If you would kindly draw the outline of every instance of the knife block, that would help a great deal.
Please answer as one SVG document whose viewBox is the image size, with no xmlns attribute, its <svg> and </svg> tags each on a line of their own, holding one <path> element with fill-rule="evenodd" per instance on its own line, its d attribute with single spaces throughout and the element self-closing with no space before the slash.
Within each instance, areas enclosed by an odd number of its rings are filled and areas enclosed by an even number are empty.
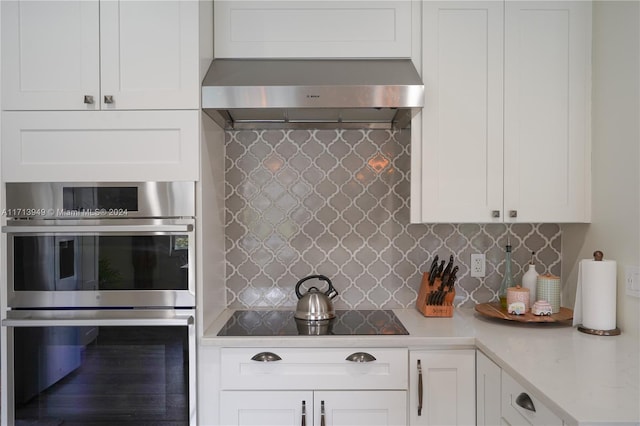
<svg viewBox="0 0 640 426">
<path fill-rule="evenodd" d="M 441 284 L 440 278 L 435 278 L 433 285 L 429 285 L 428 273 L 424 272 L 416 303 L 416 308 L 426 317 L 453 317 L 453 302 L 455 295 L 455 289 L 447 293 L 442 305 L 428 305 L 429 296 L 434 292 L 437 291 Z"/>
</svg>

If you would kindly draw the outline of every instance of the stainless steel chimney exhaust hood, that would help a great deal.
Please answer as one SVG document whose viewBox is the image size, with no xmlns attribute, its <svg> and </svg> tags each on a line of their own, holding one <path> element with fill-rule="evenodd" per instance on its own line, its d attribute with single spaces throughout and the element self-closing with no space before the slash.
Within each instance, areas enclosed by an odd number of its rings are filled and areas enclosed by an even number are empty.
<svg viewBox="0 0 640 426">
<path fill-rule="evenodd" d="M 224 129 L 307 128 L 404 128 L 410 125 L 411 118 L 424 106 L 424 86 L 413 64 L 407 59 L 216 59 L 212 63 L 203 81 L 202 94 L 202 109 Z"/>
</svg>

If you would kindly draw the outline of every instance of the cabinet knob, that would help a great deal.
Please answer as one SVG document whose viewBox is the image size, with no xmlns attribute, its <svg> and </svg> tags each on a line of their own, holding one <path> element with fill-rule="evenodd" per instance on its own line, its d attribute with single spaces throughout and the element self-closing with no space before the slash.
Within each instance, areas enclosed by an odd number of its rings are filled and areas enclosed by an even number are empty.
<svg viewBox="0 0 640 426">
<path fill-rule="evenodd" d="M 494 210 L 491 212 L 492 218 L 500 218 L 500 211 L 498 210 Z"/>
<path fill-rule="evenodd" d="M 512 218 L 517 218 L 517 210 L 510 210 L 509 213 L 509 217 Z"/>
<path fill-rule="evenodd" d="M 84 103 L 87 104 L 93 104 L 94 102 L 94 97 L 91 95 L 84 95 Z"/>
<path fill-rule="evenodd" d="M 346 358 L 347 361 L 358 362 L 371 362 L 376 360 L 376 358 L 372 355 L 368 353 L 364 352 L 357 352 L 350 355 Z"/>
<path fill-rule="evenodd" d="M 113 104 L 114 102 L 113 96 L 111 95 L 105 95 L 104 98 L 104 103 L 107 104 Z"/>
<path fill-rule="evenodd" d="M 269 362 L 278 361 L 282 359 L 281 357 L 274 353 L 270 352 L 262 352 L 255 355 L 250 360 L 264 362 Z"/>
<path fill-rule="evenodd" d="M 525 393 L 521 393 L 516 399 L 516 404 L 521 407 L 529 411 L 536 412 L 535 407 L 529 395 Z"/>
</svg>

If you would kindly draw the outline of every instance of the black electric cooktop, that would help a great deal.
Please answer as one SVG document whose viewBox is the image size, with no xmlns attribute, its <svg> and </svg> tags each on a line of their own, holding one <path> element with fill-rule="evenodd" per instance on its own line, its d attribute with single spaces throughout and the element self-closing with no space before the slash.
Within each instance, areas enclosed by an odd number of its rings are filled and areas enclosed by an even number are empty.
<svg viewBox="0 0 640 426">
<path fill-rule="evenodd" d="M 279 336 L 312 335 L 406 335 L 409 334 L 392 310 L 336 310 L 336 316 L 333 320 L 315 322 L 311 321 L 301 321 L 294 318 L 294 311 L 273 310 L 265 311 L 240 310 L 235 312 L 219 332 L 217 336 Z"/>
</svg>

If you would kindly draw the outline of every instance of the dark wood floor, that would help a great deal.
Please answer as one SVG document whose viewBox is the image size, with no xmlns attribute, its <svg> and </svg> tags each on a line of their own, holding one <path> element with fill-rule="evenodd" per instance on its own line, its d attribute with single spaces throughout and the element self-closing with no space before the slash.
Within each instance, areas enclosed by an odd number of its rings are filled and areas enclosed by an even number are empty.
<svg viewBox="0 0 640 426">
<path fill-rule="evenodd" d="M 16 407 L 16 426 L 44 425 L 103 426 L 107 425 L 166 426 L 188 425 L 188 386 L 186 382 L 188 367 L 188 359 L 181 344 L 187 340 L 185 335 L 168 335 L 174 331 L 180 332 L 183 328 L 173 327 L 101 327 L 98 337 L 83 350 L 81 366 L 58 382 L 24 404 Z"/>
</svg>

